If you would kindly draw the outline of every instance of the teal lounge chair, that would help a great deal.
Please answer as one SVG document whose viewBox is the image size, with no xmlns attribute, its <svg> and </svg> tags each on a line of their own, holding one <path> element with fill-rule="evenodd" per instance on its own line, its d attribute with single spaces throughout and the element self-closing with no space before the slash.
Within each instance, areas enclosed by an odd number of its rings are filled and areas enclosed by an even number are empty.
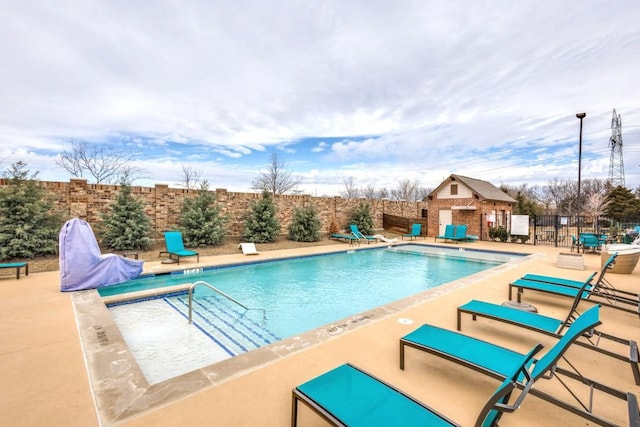
<svg viewBox="0 0 640 427">
<path fill-rule="evenodd" d="M 450 241 L 457 241 L 455 234 L 455 226 L 452 224 L 449 224 L 445 225 L 445 231 L 443 235 L 437 236 L 433 239 L 437 242 L 438 239 L 444 240 L 445 242 Z"/>
<path fill-rule="evenodd" d="M 464 225 L 460 224 L 455 226 L 455 237 L 460 241 L 467 241 L 472 242 L 478 240 L 479 238 L 478 236 L 474 235 L 467 234 L 467 225 Z"/>
<path fill-rule="evenodd" d="M 597 279 L 593 285 L 591 292 L 596 295 L 605 298 L 628 300 L 634 301 L 637 300 L 638 294 L 633 292 L 626 291 L 615 288 L 610 282 L 605 279 L 605 275 L 613 266 L 618 255 L 618 253 L 614 251 L 603 265 Z M 580 288 L 583 282 L 559 277 L 531 274 L 525 274 L 522 279 L 559 285 Z M 591 279 L 594 278 L 592 274 Z"/>
<path fill-rule="evenodd" d="M 578 280 L 565 279 L 565 278 L 553 276 L 546 276 L 538 274 L 532 274 L 528 273 L 521 277 L 525 280 L 532 280 L 539 282 L 552 283 L 556 285 L 569 286 L 576 288 L 582 287 L 582 282 Z M 618 252 L 612 254 L 602 266 L 598 279 L 595 284 L 597 286 L 602 286 L 606 287 L 612 285 L 605 281 L 604 277 L 607 272 L 612 266 L 618 256 Z M 595 273 L 590 276 L 590 281 L 596 273 Z"/>
<path fill-rule="evenodd" d="M 332 425 L 341 426 L 461 426 L 459 424 L 389 384 L 351 364 L 344 364 L 309 381 L 293 389 L 291 426 L 297 426 L 298 402 L 302 402 Z M 518 379 L 528 376 L 527 368 L 532 357 L 543 346 L 539 345 L 522 357 L 519 365 L 495 391 L 481 410 L 474 426 L 496 426 L 503 413 L 509 413 L 517 410 L 533 385 L 529 380 L 514 402 L 509 404 L 510 397 L 516 386 Z"/>
<path fill-rule="evenodd" d="M 519 279 L 509 284 L 509 298 L 511 301 L 513 288 L 517 288 L 517 302 L 521 302 L 525 290 L 541 292 L 565 297 L 574 298 L 578 295 L 583 299 L 608 307 L 631 313 L 636 315 L 640 315 L 639 299 L 634 299 L 605 297 L 592 291 L 592 286 L 589 282 L 595 276 L 595 272 L 587 280 L 587 286 L 584 291 L 579 288 L 529 280 Z"/>
<path fill-rule="evenodd" d="M 585 377 L 572 366 L 573 370 L 568 370 L 557 365 L 561 358 L 566 360 L 565 353 L 569 347 L 579 337 L 599 325 L 599 305 L 595 305 L 586 311 L 574 321 L 563 336 L 538 360 L 534 360 L 530 368 L 530 381 L 534 382 L 542 378 L 547 379 L 555 378 L 566 388 L 578 403 L 577 405 L 559 399 L 535 387 L 530 389 L 530 393 L 600 425 L 613 425 L 612 423 L 593 413 L 593 389 L 599 390 L 618 398 L 627 401 L 630 416 L 638 416 L 637 401 L 634 395 L 610 387 Z M 400 339 L 400 369 L 405 370 L 405 346 L 438 356 L 498 379 L 504 379 L 513 373 L 520 365 L 524 355 L 515 351 L 453 331 L 426 324 Z M 583 402 L 577 393 L 569 389 L 566 378 L 578 381 L 588 386 L 589 402 Z"/>
<path fill-rule="evenodd" d="M 594 285 L 592 281 L 597 273 L 592 273 L 585 282 L 581 282 L 547 276 L 527 275 L 509 284 L 509 299 L 512 299 L 513 288 L 517 288 L 517 302 L 521 302 L 522 296 L 525 290 L 535 291 L 567 297 L 574 298 L 579 294 L 581 298 L 604 306 L 613 308 L 628 312 L 633 314 L 640 315 L 640 299 L 637 294 L 630 292 L 617 289 L 603 279 L 609 264 L 617 255 L 613 254 L 602 269 L 598 279 Z M 577 286 L 584 284 L 588 285 L 583 288 Z"/>
<path fill-rule="evenodd" d="M 554 318 L 531 312 L 525 311 L 512 307 L 476 300 L 472 300 L 457 308 L 457 330 L 461 331 L 461 323 L 462 313 L 470 314 L 475 322 L 478 316 L 486 318 L 531 330 L 558 338 L 562 336 L 563 332 L 580 314 L 577 309 L 579 304 L 582 299 L 579 292 L 575 298 L 567 316 L 564 320 Z M 602 332 L 594 330 L 590 336 L 585 336 L 583 340 L 578 340 L 574 343 L 630 364 L 635 383 L 640 385 L 640 372 L 639 363 L 640 355 L 636 341 L 626 339 Z M 602 339 L 627 346 L 626 356 L 599 346 Z M 584 283 L 580 291 L 584 291 L 588 284 Z"/>
<path fill-rule="evenodd" d="M 377 238 L 373 236 L 367 236 L 362 233 L 359 229 L 357 225 L 351 223 L 350 228 L 352 232 L 352 233 L 355 237 L 359 239 L 367 242 L 367 244 L 372 241 L 376 243 L 377 243 Z"/>
<path fill-rule="evenodd" d="M 197 262 L 199 262 L 199 253 L 195 251 L 185 249 L 182 237 L 182 233 L 178 231 L 164 231 L 166 250 L 160 252 L 160 257 L 164 254 L 168 254 L 171 259 L 175 259 L 178 265 L 180 262 L 180 258 L 196 256 L 197 258 Z"/>
<path fill-rule="evenodd" d="M 352 234 L 350 234 L 334 233 L 330 235 L 330 239 L 343 240 L 349 242 L 350 245 L 353 245 L 358 244 L 359 246 L 360 241 L 357 237 Z"/>
<path fill-rule="evenodd" d="M 406 237 L 410 238 L 411 241 L 415 238 L 420 237 L 421 233 L 421 225 L 423 225 L 419 223 L 415 223 L 413 224 L 412 225 L 411 232 L 407 234 L 402 234 L 402 239 L 403 241 L 405 236 Z"/>
</svg>

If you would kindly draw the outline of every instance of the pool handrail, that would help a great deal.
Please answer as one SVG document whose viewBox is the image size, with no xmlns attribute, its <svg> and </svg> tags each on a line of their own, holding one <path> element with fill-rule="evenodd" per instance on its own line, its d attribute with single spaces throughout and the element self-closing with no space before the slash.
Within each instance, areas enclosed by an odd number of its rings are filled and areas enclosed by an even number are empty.
<svg viewBox="0 0 640 427">
<path fill-rule="evenodd" d="M 263 315 L 263 321 L 266 320 L 266 311 L 261 308 L 252 308 L 248 307 L 222 291 L 205 281 L 197 281 L 192 284 L 189 288 L 188 295 L 188 320 L 189 324 L 192 324 L 192 302 L 194 289 L 199 285 L 203 285 L 240 306 L 246 310 L 255 310 L 262 311 Z"/>
</svg>

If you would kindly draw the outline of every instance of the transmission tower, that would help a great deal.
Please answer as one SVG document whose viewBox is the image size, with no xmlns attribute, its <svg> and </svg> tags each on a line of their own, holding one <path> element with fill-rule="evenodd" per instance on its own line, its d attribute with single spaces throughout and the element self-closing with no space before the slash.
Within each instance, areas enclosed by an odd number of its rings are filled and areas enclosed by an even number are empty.
<svg viewBox="0 0 640 427">
<path fill-rule="evenodd" d="M 609 181 L 614 186 L 625 186 L 623 155 L 622 128 L 621 116 L 617 114 L 615 108 L 613 112 L 611 128 L 612 130 L 612 134 L 610 138 L 609 145 L 611 148 L 611 152 L 609 174 Z"/>
</svg>

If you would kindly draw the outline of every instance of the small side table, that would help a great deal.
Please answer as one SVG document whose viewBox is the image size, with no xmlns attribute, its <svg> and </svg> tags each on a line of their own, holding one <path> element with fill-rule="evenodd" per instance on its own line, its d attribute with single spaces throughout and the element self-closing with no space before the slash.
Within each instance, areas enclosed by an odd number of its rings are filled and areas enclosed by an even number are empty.
<svg viewBox="0 0 640 427">
<path fill-rule="evenodd" d="M 133 258 L 137 260 L 138 260 L 138 252 L 136 251 L 126 251 L 124 252 L 123 253 L 123 257 L 129 258 Z"/>
</svg>

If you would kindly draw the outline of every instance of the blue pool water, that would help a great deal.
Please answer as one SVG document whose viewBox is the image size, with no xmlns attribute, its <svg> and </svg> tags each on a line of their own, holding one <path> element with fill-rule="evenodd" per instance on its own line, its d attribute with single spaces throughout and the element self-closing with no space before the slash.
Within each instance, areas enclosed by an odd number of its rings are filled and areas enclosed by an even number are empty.
<svg viewBox="0 0 640 427">
<path fill-rule="evenodd" d="M 382 248 L 258 263 L 206 270 L 188 274 L 177 274 L 140 279 L 99 290 L 101 295 L 111 295 L 144 288 L 205 281 L 247 307 L 260 310 L 246 310 L 239 305 L 204 286 L 195 287 L 192 329 L 196 329 L 211 342 L 221 360 L 349 317 L 501 264 L 523 254 L 513 254 L 453 249 L 431 246 L 404 245 L 393 248 Z M 136 346 L 131 335 L 142 335 L 144 348 L 151 340 L 148 333 L 140 333 L 134 325 L 143 323 L 146 315 L 150 326 L 156 329 L 159 321 L 175 316 L 171 324 L 178 322 L 185 324 L 188 313 L 188 296 L 185 292 L 133 304 L 120 304 L 109 309 L 131 348 Z"/>
</svg>

